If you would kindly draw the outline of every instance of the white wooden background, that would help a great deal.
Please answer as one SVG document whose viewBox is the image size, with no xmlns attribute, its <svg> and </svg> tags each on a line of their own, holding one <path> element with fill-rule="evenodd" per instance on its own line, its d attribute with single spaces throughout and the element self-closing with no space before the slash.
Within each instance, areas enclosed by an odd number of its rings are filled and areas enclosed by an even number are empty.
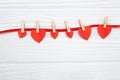
<svg viewBox="0 0 120 80">
<path fill-rule="evenodd" d="M 12 33 L 0 35 L 0 80 L 120 80 L 120 38 L 119 33 L 120 35 L 120 29 L 113 29 L 110 35 L 104 40 L 100 38 L 97 32 L 97 28 L 93 28 L 95 29 L 92 29 L 92 33 L 89 41 L 86 41 L 79 37 L 78 32 L 75 32 L 74 37 L 70 39 L 66 37 L 65 33 L 60 33 L 57 39 L 55 40 L 52 39 L 49 33 L 48 32 L 45 38 L 40 44 L 35 42 L 31 37 L 29 31 L 26 37 L 22 39 L 19 39 L 17 33 Z M 57 29 L 58 28 L 65 28 L 63 20 L 68 19 L 71 27 L 78 26 L 78 21 L 77 23 L 78 18 L 82 18 L 84 21 L 85 25 L 94 24 L 94 23 L 98 23 L 102 24 L 104 16 L 109 16 L 109 24 L 120 24 L 120 0 L 1 0 L 0 3 L 0 30 L 2 30 L 12 28 L 16 28 L 20 27 L 20 22 L 23 18 L 26 22 L 26 26 L 33 27 L 35 26 L 34 22 L 39 19 L 41 23 L 41 27 L 44 27 L 51 28 L 51 21 L 53 18 L 56 22 Z"/>
</svg>

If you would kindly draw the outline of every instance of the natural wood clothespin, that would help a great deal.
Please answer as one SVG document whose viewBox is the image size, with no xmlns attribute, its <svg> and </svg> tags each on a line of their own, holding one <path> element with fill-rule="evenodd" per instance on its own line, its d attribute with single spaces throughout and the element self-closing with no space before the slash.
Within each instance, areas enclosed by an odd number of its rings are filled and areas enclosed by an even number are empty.
<svg viewBox="0 0 120 80">
<path fill-rule="evenodd" d="M 85 30 L 85 26 L 84 28 L 83 20 L 82 19 L 78 19 L 79 24 L 81 27 L 84 32 Z"/>
<path fill-rule="evenodd" d="M 21 33 L 24 33 L 25 23 L 25 21 L 23 20 L 21 20 Z"/>
<path fill-rule="evenodd" d="M 38 19 L 36 22 L 36 32 L 39 33 L 40 23 Z"/>
<path fill-rule="evenodd" d="M 103 28 L 107 28 L 106 27 L 108 23 L 108 18 L 110 17 L 106 16 L 105 16 L 104 20 L 104 24 Z"/>
<path fill-rule="evenodd" d="M 52 24 L 52 28 L 54 34 L 56 32 L 55 25 L 55 21 L 53 19 L 52 22 L 51 21 Z"/>
<path fill-rule="evenodd" d="M 68 20 L 65 20 L 64 22 L 68 32 L 70 32 L 70 28 L 69 25 Z"/>
</svg>

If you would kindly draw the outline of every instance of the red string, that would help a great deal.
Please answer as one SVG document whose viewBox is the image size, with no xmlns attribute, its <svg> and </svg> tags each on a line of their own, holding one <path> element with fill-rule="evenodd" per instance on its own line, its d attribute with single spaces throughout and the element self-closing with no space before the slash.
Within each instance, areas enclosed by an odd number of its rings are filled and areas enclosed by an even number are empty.
<svg viewBox="0 0 120 80">
<path fill-rule="evenodd" d="M 0 34 L 14 32 L 16 32 L 22 28 L 17 28 L 19 29 L 11 29 L 0 31 Z M 100 26 L 102 24 L 92 24 L 94 25 L 89 25 L 91 28 Z M 113 28 L 120 28 L 120 25 L 107 25 Z M 55 29 L 59 32 L 64 32 L 68 29 Z M 25 28 L 26 31 L 30 31 L 34 29 L 37 29 L 35 28 Z M 74 31 L 75 31 L 79 29 L 79 27 L 74 27 L 76 28 L 69 28 Z M 52 31 L 52 29 L 42 28 L 40 28 L 46 30 L 48 32 Z"/>
</svg>

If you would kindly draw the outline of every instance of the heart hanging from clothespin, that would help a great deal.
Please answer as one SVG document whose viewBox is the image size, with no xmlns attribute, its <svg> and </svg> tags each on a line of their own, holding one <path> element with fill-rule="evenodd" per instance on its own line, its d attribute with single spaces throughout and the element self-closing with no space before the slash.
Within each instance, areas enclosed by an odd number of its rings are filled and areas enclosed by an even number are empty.
<svg viewBox="0 0 120 80">
<path fill-rule="evenodd" d="M 27 34 L 28 33 L 24 30 L 25 26 L 25 21 L 23 19 L 21 22 L 21 30 L 18 30 L 18 34 L 19 38 L 22 38 L 26 36 Z"/>
<path fill-rule="evenodd" d="M 68 30 L 66 33 L 69 38 L 72 38 L 73 36 L 73 31 L 71 29 L 69 33 Z"/>
<path fill-rule="evenodd" d="M 112 29 L 111 27 L 107 25 L 108 23 L 108 16 L 106 16 L 104 20 L 104 25 L 102 25 L 98 26 L 98 32 L 102 39 L 103 38 L 104 39 L 105 38 L 109 35 Z"/>
<path fill-rule="evenodd" d="M 103 28 L 102 24 L 101 26 L 98 26 L 98 32 L 102 39 L 103 38 L 104 39 L 105 38 L 109 35 L 112 29 L 110 26 L 106 26 L 106 28 Z"/>
<path fill-rule="evenodd" d="M 83 39 L 88 40 L 91 34 L 91 27 L 87 26 L 85 27 L 83 24 L 83 23 L 82 19 L 79 19 L 78 21 L 80 26 L 81 26 L 78 30 L 79 34 Z"/>
<path fill-rule="evenodd" d="M 25 30 L 22 34 L 21 30 L 18 30 L 19 39 L 20 38 L 22 38 L 26 36 L 27 32 Z"/>
<path fill-rule="evenodd" d="M 40 29 L 39 33 L 38 31 L 37 33 L 36 30 L 32 30 L 31 35 L 34 40 L 39 43 L 40 42 L 42 41 L 45 36 L 46 32 L 44 29 Z"/>
<path fill-rule="evenodd" d="M 64 22 L 67 29 L 66 34 L 69 38 L 72 38 L 73 36 L 73 32 L 70 28 L 68 22 L 68 20 L 65 20 Z"/>
<path fill-rule="evenodd" d="M 53 19 L 52 22 L 52 27 L 51 36 L 55 39 L 56 39 L 58 35 L 58 31 L 56 31 L 55 27 L 55 23 Z"/>
<path fill-rule="evenodd" d="M 56 39 L 58 35 L 58 31 L 55 32 L 51 31 L 51 36 L 55 39 Z"/>
<path fill-rule="evenodd" d="M 32 30 L 31 33 L 32 38 L 37 42 L 39 43 L 40 42 L 44 39 L 46 32 L 47 31 L 43 29 L 39 29 L 40 25 L 39 26 L 39 21 L 36 21 L 36 30 Z"/>
</svg>

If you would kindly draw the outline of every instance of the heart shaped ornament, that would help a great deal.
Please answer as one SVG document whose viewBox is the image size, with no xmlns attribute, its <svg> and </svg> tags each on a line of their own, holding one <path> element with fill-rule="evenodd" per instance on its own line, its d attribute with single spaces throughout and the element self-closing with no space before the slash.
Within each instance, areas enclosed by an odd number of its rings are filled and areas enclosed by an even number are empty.
<svg viewBox="0 0 120 80">
<path fill-rule="evenodd" d="M 26 36 L 27 34 L 28 33 L 24 30 L 23 34 L 20 29 L 19 31 L 18 29 L 18 34 L 19 38 L 22 38 Z"/>
<path fill-rule="evenodd" d="M 71 29 L 70 32 L 66 31 L 66 35 L 70 38 L 74 37 L 73 36 L 73 31 Z"/>
<path fill-rule="evenodd" d="M 102 39 L 103 38 L 104 39 L 105 38 L 109 35 L 112 29 L 111 27 L 107 25 L 106 28 L 103 28 L 103 25 L 99 25 L 101 26 L 98 26 L 98 32 Z"/>
<path fill-rule="evenodd" d="M 31 33 L 31 35 L 34 40 L 39 43 L 44 39 L 46 32 L 44 29 L 40 29 L 38 33 L 37 34 L 36 30 L 32 30 Z"/>
<path fill-rule="evenodd" d="M 84 27 L 86 29 L 83 31 L 81 26 L 78 30 L 79 35 L 83 38 L 83 39 L 88 40 L 91 34 L 91 27 L 88 26 Z"/>
<path fill-rule="evenodd" d="M 51 31 L 51 36 L 55 39 L 56 39 L 58 35 L 58 31 L 55 32 Z"/>
</svg>

